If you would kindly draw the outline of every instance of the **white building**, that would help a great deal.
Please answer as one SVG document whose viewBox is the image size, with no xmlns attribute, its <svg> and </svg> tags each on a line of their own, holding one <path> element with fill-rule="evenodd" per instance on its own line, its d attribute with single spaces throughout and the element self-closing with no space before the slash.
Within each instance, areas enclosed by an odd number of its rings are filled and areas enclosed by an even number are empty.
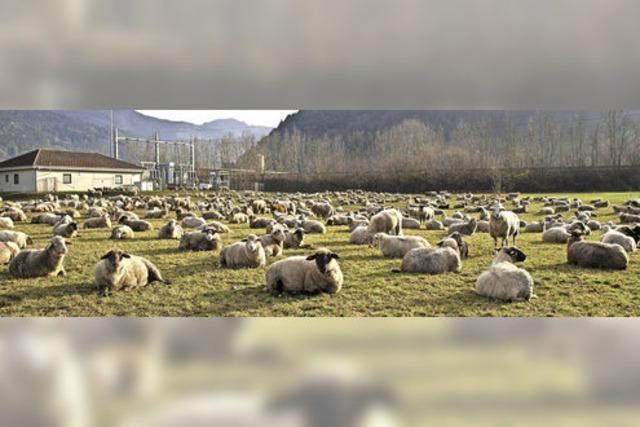
<svg viewBox="0 0 640 427">
<path fill-rule="evenodd" d="M 139 166 L 96 153 L 76 152 L 42 149 L 38 149 L 7 160 L 0 163 L 0 193 L 35 193 L 64 192 L 86 191 L 92 188 L 107 188 L 139 184 L 144 168 Z"/>
</svg>

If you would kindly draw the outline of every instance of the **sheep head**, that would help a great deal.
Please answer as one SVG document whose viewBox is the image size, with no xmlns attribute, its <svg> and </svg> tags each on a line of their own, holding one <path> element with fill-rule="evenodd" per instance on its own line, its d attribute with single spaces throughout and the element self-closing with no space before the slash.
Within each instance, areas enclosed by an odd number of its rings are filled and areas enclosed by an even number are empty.
<svg viewBox="0 0 640 427">
<path fill-rule="evenodd" d="M 525 253 L 518 248 L 514 246 L 510 246 L 512 247 L 505 247 L 500 249 L 501 252 L 505 254 L 510 258 L 512 263 L 525 261 L 527 257 Z"/>
<path fill-rule="evenodd" d="M 46 251 L 51 252 L 59 256 L 67 254 L 68 250 L 66 245 L 72 243 L 68 243 L 60 236 L 56 236 L 50 239 L 45 249 Z"/>
<path fill-rule="evenodd" d="M 311 261 L 315 261 L 317 267 L 319 271 L 324 275 L 327 271 L 327 266 L 334 260 L 338 260 L 339 258 L 338 254 L 334 253 L 327 249 L 321 249 L 317 251 L 312 255 L 307 257 L 306 260 Z"/>
</svg>

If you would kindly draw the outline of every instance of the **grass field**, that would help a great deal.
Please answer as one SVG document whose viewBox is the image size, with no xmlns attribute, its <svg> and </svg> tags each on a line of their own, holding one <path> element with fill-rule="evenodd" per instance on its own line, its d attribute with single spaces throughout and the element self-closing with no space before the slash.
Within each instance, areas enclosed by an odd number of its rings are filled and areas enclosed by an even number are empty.
<svg viewBox="0 0 640 427">
<path fill-rule="evenodd" d="M 636 316 L 640 315 L 640 255 L 633 252 L 627 271 L 613 272 L 578 268 L 566 265 L 566 245 L 543 244 L 539 233 L 521 235 L 518 245 L 529 256 L 523 265 L 535 279 L 534 291 L 538 298 L 523 303 L 500 303 L 477 296 L 473 288 L 476 278 L 490 263 L 493 257 L 493 240 L 485 233 L 469 237 L 470 257 L 463 261 L 462 273 L 436 276 L 389 273 L 400 265 L 400 260 L 381 258 L 378 249 L 348 244 L 349 231 L 346 226 L 328 228 L 327 235 L 310 234 L 304 240 L 315 247 L 326 246 L 339 254 L 346 284 L 338 295 L 298 296 L 273 296 L 263 291 L 265 269 L 247 270 L 225 270 L 217 268 L 217 252 L 184 253 L 177 250 L 178 241 L 156 240 L 157 230 L 136 234 L 135 240 L 115 242 L 108 240 L 109 230 L 80 230 L 80 237 L 74 240 L 64 265 L 69 275 L 64 277 L 17 280 L 10 278 L 4 266 L 0 274 L 0 315 L 5 316 Z M 93 268 L 98 259 L 112 247 L 118 247 L 130 253 L 146 257 L 156 264 L 167 278 L 174 282 L 170 286 L 154 283 L 144 289 L 118 293 L 108 297 L 97 297 L 93 284 Z M 18 222 L 16 229 L 30 234 L 35 240 L 34 247 L 42 247 L 51 234 L 51 226 Z M 600 193 L 596 194 L 562 194 L 571 197 L 580 197 L 584 201 L 599 197 L 618 204 L 630 198 L 640 197 L 640 193 Z M 225 243 L 232 243 L 252 232 L 247 226 L 231 225 L 231 233 L 223 236 Z M 445 231 L 407 230 L 405 234 L 421 235 L 433 244 L 445 235 Z M 599 210 L 599 221 L 618 221 L 611 208 Z M 536 219 L 540 204 L 531 204 L 529 214 L 519 215 L 527 221 Z M 285 250 L 285 256 L 307 254 L 312 249 Z M 152 220 L 157 229 L 165 220 Z M 601 233 L 595 232 L 589 239 L 599 239 Z"/>
</svg>

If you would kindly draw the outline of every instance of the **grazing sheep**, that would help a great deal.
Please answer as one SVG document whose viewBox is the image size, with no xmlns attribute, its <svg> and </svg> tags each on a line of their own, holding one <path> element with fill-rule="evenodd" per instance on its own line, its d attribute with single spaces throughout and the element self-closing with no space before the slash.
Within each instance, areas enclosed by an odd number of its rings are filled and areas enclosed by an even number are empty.
<svg viewBox="0 0 640 427">
<path fill-rule="evenodd" d="M 19 247 L 16 243 L 12 242 L 0 242 L 0 264 L 4 265 L 9 263 L 20 251 Z"/>
<path fill-rule="evenodd" d="M 506 246 L 508 243 L 508 238 L 513 236 L 513 245 L 516 246 L 516 239 L 519 233 L 520 222 L 518 217 L 515 213 L 503 210 L 499 207 L 496 207 L 491 214 L 489 221 L 489 235 L 493 238 L 495 247 L 498 247 L 498 238 L 501 238 L 501 246 Z"/>
<path fill-rule="evenodd" d="M 0 217 L 0 229 L 12 229 L 15 227 L 12 219 L 8 217 Z"/>
<path fill-rule="evenodd" d="M 28 245 L 33 244 L 32 238 L 28 235 L 22 232 L 9 230 L 0 230 L 0 242 L 12 242 L 18 245 L 20 249 L 24 249 Z"/>
<path fill-rule="evenodd" d="M 475 218 L 471 218 L 468 222 L 464 223 L 458 223 L 450 225 L 447 232 L 449 234 L 456 232 L 460 233 L 460 234 L 469 236 L 475 233 L 477 229 L 477 221 Z"/>
<path fill-rule="evenodd" d="M 466 241 L 464 241 L 461 234 L 456 231 L 445 238 L 441 240 L 437 243 L 437 246 L 442 247 L 450 247 L 460 254 L 461 259 L 464 259 L 468 257 L 469 253 L 468 245 Z"/>
<path fill-rule="evenodd" d="M 266 257 L 264 249 L 258 238 L 255 234 L 250 234 L 247 238 L 223 248 L 219 256 L 219 267 L 226 268 L 257 268 L 266 265 Z"/>
<path fill-rule="evenodd" d="M 367 233 L 371 236 L 377 233 L 381 232 L 398 235 L 402 235 L 402 215 L 397 209 L 387 209 L 378 213 L 371 218 L 369 226 L 367 228 Z"/>
<path fill-rule="evenodd" d="M 283 251 L 283 243 L 285 238 L 285 234 L 283 230 L 278 228 L 274 230 L 273 229 L 272 233 L 259 237 L 259 240 L 267 255 L 270 256 L 276 257 L 281 255 Z"/>
<path fill-rule="evenodd" d="M 60 236 L 69 239 L 76 237 L 78 234 L 77 229 L 78 231 L 78 224 L 75 222 L 66 223 L 62 222 L 53 227 L 53 236 Z"/>
<path fill-rule="evenodd" d="M 181 226 L 185 228 L 198 228 L 206 225 L 206 221 L 202 218 L 193 216 L 187 216 L 183 218 L 181 222 Z"/>
<path fill-rule="evenodd" d="M 461 261 L 458 252 L 449 247 L 440 247 L 434 248 L 431 247 L 427 248 L 415 248 L 406 253 L 403 258 L 400 270 L 395 269 L 391 272 L 425 273 L 434 275 L 449 272 L 459 273 L 461 270 Z"/>
<path fill-rule="evenodd" d="M 134 256 L 114 249 L 104 254 L 95 266 L 94 271 L 95 284 L 99 294 L 106 296 L 113 291 L 126 290 L 145 286 L 150 283 L 157 281 L 167 284 L 170 283 L 163 278 L 158 268 L 152 263 L 144 258 L 138 256 Z"/>
<path fill-rule="evenodd" d="M 444 230 L 444 224 L 438 220 L 432 219 L 426 223 L 426 229 L 429 230 Z"/>
<path fill-rule="evenodd" d="M 303 229 L 299 228 L 294 231 L 285 230 L 285 238 L 283 244 L 284 249 L 291 248 L 296 248 L 301 247 L 304 243 L 304 237 L 305 233 Z"/>
<path fill-rule="evenodd" d="M 367 226 L 361 225 L 354 229 L 350 234 L 349 243 L 356 244 L 367 244 L 371 242 L 372 237 L 367 231 Z"/>
<path fill-rule="evenodd" d="M 567 254 L 567 259 L 568 263 L 582 267 L 604 269 L 610 269 L 623 270 L 627 268 L 629 260 L 627 253 L 622 246 L 615 244 L 610 244 L 599 242 L 592 242 L 582 241 L 583 233 L 579 230 L 573 230 L 568 241 Z"/>
<path fill-rule="evenodd" d="M 9 273 L 16 278 L 30 278 L 50 276 L 66 275 L 63 265 L 64 259 L 68 251 L 66 246 L 70 242 L 65 242 L 64 238 L 57 236 L 53 236 L 44 249 L 24 250 L 14 257 L 9 266 Z"/>
<path fill-rule="evenodd" d="M 475 285 L 477 294 L 488 297 L 505 301 L 529 301 L 533 294 L 533 280 L 530 274 L 525 270 L 514 265 L 517 262 L 523 262 L 526 258 L 526 254 L 516 247 L 504 247 L 499 250 L 490 267 L 481 274 L 478 278 Z"/>
<path fill-rule="evenodd" d="M 183 228 L 178 224 L 176 220 L 171 219 L 168 223 L 164 225 L 159 229 L 158 236 L 159 239 L 173 239 L 180 240 L 184 234 Z"/>
<path fill-rule="evenodd" d="M 377 246 L 384 257 L 390 257 L 401 258 L 411 249 L 423 247 L 423 248 L 432 246 L 423 238 L 419 236 L 391 236 L 385 233 L 376 233 L 373 238 L 371 246 Z"/>
<path fill-rule="evenodd" d="M 326 229 L 324 225 L 320 222 L 315 220 L 306 220 L 302 222 L 301 226 L 306 233 L 313 233 L 322 234 L 326 233 Z"/>
<path fill-rule="evenodd" d="M 636 251 L 638 242 L 640 239 L 640 226 L 637 226 L 632 229 L 626 226 L 625 227 L 621 227 L 616 230 L 610 230 L 601 237 L 601 242 L 611 244 L 618 244 L 624 248 L 627 253 Z"/>
<path fill-rule="evenodd" d="M 211 251 L 219 249 L 222 244 L 222 240 L 219 235 L 212 230 L 205 230 L 203 231 L 198 231 L 186 233 L 181 237 L 179 245 L 179 250 L 204 251 Z"/>
<path fill-rule="evenodd" d="M 119 240 L 134 239 L 134 230 L 130 227 L 126 225 L 121 225 L 113 228 L 111 234 L 110 239 L 115 240 Z"/>
<path fill-rule="evenodd" d="M 324 292 L 335 294 L 341 290 L 343 283 L 343 275 L 338 263 L 339 255 L 326 249 L 318 249 L 312 256 L 294 256 L 276 262 L 267 269 L 265 290 L 274 293 L 286 292 L 291 293 L 315 293 Z"/>
<path fill-rule="evenodd" d="M 576 222 L 566 226 L 558 226 L 547 229 L 542 235 L 542 241 L 546 243 L 567 243 L 570 237 L 573 230 L 578 230 L 587 235 L 591 233 L 590 229 L 582 222 Z"/>
<path fill-rule="evenodd" d="M 106 213 L 99 217 L 91 217 L 84 220 L 83 225 L 83 229 L 111 228 L 112 224 L 109 215 Z"/>
</svg>

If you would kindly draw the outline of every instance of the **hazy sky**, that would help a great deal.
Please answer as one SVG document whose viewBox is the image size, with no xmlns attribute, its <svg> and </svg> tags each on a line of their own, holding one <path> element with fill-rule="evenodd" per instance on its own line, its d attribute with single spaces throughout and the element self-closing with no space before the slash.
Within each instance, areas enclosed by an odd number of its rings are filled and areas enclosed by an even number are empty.
<svg viewBox="0 0 640 427">
<path fill-rule="evenodd" d="M 200 124 L 216 119 L 234 118 L 245 122 L 251 125 L 258 125 L 275 127 L 289 114 L 296 112 L 298 110 L 137 110 L 143 114 L 160 118 L 178 121 L 185 121 L 193 123 Z"/>
</svg>

